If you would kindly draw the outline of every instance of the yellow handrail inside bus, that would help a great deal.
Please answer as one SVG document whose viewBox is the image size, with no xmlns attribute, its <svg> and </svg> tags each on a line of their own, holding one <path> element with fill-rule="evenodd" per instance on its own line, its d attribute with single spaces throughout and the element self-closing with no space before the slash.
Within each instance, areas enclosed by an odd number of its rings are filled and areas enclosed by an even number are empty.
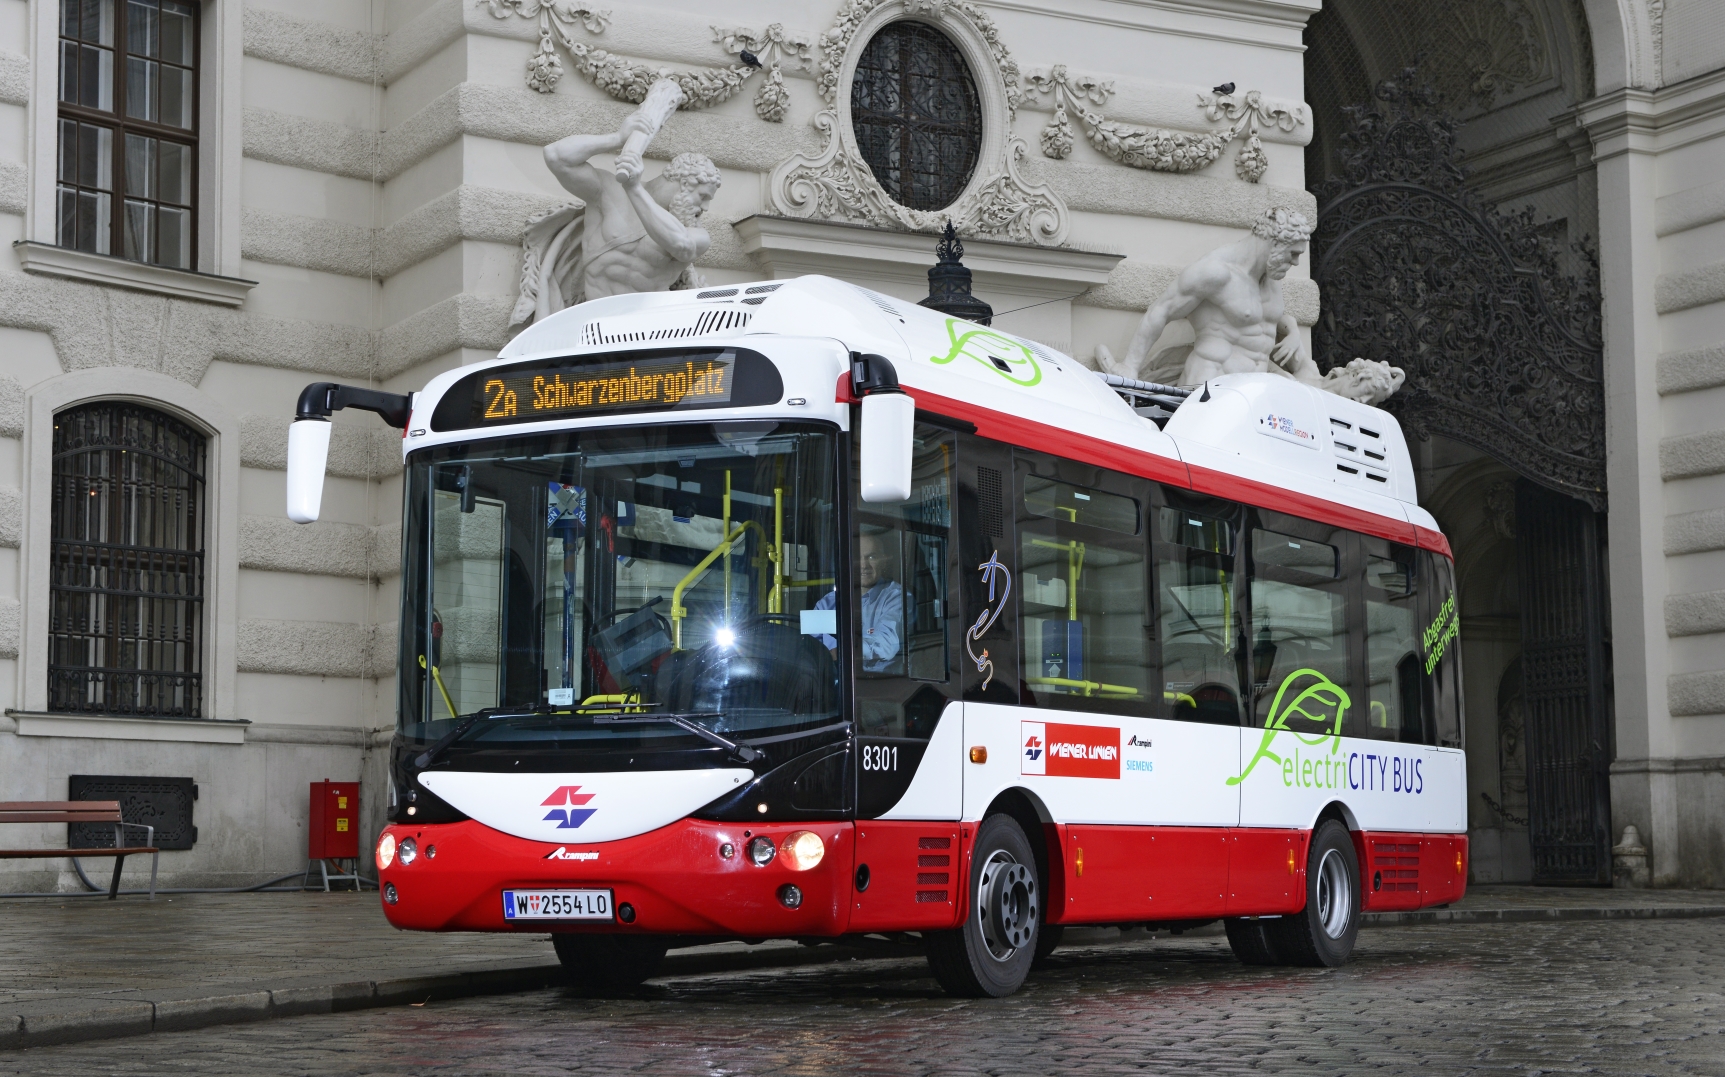
<svg viewBox="0 0 1725 1077">
<path fill-rule="evenodd" d="M 1069 577 L 1068 584 L 1068 620 L 1077 621 L 1077 602 L 1078 584 L 1086 550 L 1085 543 L 1074 540 L 1062 543 L 1039 539 L 1033 539 L 1032 544 L 1039 547 L 1066 551 L 1068 558 Z"/>
<path fill-rule="evenodd" d="M 435 666 L 428 666 L 426 657 L 422 654 L 419 658 L 419 663 L 422 669 L 428 668 L 439 690 L 443 697 L 450 716 L 454 718 L 459 716 L 454 706 L 451 698 L 440 676 L 439 668 Z"/>
<path fill-rule="evenodd" d="M 1164 691 L 1165 702 L 1184 703 L 1189 705 L 1196 709 L 1198 703 L 1193 696 L 1189 694 L 1171 691 Z"/>
<path fill-rule="evenodd" d="M 1064 678 L 1030 677 L 1025 679 L 1031 684 L 1073 688 L 1079 689 L 1087 696 L 1094 694 L 1113 695 L 1131 697 L 1137 697 L 1143 694 L 1140 689 L 1085 680 Z"/>
<path fill-rule="evenodd" d="M 583 700 L 578 709 L 584 713 L 595 707 L 600 707 L 612 712 L 642 708 L 639 690 L 624 693 L 602 694 L 591 695 Z"/>
<path fill-rule="evenodd" d="M 681 651 L 681 622 L 689 613 L 681 603 L 681 599 L 687 587 L 701 575 L 722 555 L 728 554 L 734 541 L 751 523 L 747 522 L 726 533 L 725 537 L 674 586 L 670 616 L 673 628 L 673 648 Z"/>
</svg>

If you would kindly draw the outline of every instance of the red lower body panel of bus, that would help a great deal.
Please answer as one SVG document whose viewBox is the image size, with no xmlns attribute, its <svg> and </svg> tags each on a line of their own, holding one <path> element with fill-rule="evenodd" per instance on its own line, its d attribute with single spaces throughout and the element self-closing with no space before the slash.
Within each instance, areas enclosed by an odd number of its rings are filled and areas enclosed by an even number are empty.
<svg viewBox="0 0 1725 1077">
<path fill-rule="evenodd" d="M 412 837 L 418 855 L 380 870 L 380 882 L 394 887 L 395 902 L 383 904 L 387 917 L 396 927 L 421 930 L 516 931 L 583 930 L 736 937 L 830 936 L 859 932 L 939 930 L 956 926 L 964 919 L 974 823 L 868 820 L 853 822 L 738 824 L 687 819 L 636 837 L 601 843 L 554 845 L 510 836 L 474 821 L 387 829 L 399 844 Z M 1308 830 L 1046 824 L 1043 835 L 1049 858 L 1048 921 L 1069 924 L 1160 922 L 1296 913 L 1305 906 Z M 1452 902 L 1466 891 L 1466 836 L 1354 832 L 1365 911 L 1399 910 Z M 611 909 L 629 905 L 633 920 L 548 920 L 505 917 L 504 891 L 609 890 Z M 826 849 L 818 865 L 795 871 L 783 855 L 757 866 L 748 853 L 750 839 L 765 836 L 781 848 L 787 836 L 802 829 L 817 833 Z M 782 893 L 786 885 L 798 888 L 793 908 Z"/>
</svg>

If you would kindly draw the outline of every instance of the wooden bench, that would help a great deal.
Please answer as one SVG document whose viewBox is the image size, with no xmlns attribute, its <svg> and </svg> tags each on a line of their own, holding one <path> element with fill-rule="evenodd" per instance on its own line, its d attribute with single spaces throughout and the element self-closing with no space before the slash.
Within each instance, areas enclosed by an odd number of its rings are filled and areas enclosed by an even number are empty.
<svg viewBox="0 0 1725 1077">
<path fill-rule="evenodd" d="M 109 893 L 110 901 L 117 897 L 124 860 L 128 855 L 149 853 L 152 857 L 149 893 L 151 901 L 155 895 L 159 850 L 153 845 L 155 828 L 142 824 L 127 823 L 122 819 L 119 801 L 50 801 L 46 802 L 0 802 L 0 823 L 90 823 L 109 824 L 114 827 L 115 843 L 113 848 L 51 849 L 0 849 L 0 859 L 44 859 L 64 857 L 114 857 L 115 863 Z M 127 827 L 145 830 L 145 846 L 126 846 L 123 833 Z"/>
</svg>

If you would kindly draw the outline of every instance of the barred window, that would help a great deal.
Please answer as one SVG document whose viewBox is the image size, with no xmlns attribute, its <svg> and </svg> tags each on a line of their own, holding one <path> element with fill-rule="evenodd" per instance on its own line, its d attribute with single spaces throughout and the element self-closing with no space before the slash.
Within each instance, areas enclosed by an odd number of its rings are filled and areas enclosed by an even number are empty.
<svg viewBox="0 0 1725 1077">
<path fill-rule="evenodd" d="M 51 523 L 49 710 L 197 718 L 203 711 L 201 667 L 203 635 L 206 438 L 181 421 L 137 404 L 107 401 L 72 408 L 55 416 Z"/>
<path fill-rule="evenodd" d="M 859 149 L 886 193 L 901 205 L 918 210 L 938 210 L 953 203 L 968 185 L 977 164 L 981 138 L 981 110 L 977 89 L 966 61 L 954 43 L 935 28 L 919 22 L 901 21 L 887 25 L 869 41 L 858 62 L 851 89 L 852 122 Z"/>
<path fill-rule="evenodd" d="M 197 5 L 189 0 L 60 0 L 60 69 L 57 208 L 57 242 L 60 246 L 183 269 L 195 269 Z"/>
</svg>

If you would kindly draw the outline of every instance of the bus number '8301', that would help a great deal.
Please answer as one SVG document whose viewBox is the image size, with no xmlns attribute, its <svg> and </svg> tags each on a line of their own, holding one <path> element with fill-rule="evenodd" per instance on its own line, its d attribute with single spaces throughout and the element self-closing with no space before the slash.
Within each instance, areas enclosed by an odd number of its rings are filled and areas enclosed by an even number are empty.
<svg viewBox="0 0 1725 1077">
<path fill-rule="evenodd" d="M 862 750 L 862 770 L 867 771 L 896 771 L 898 767 L 898 746 L 879 746 L 863 745 Z"/>
</svg>

